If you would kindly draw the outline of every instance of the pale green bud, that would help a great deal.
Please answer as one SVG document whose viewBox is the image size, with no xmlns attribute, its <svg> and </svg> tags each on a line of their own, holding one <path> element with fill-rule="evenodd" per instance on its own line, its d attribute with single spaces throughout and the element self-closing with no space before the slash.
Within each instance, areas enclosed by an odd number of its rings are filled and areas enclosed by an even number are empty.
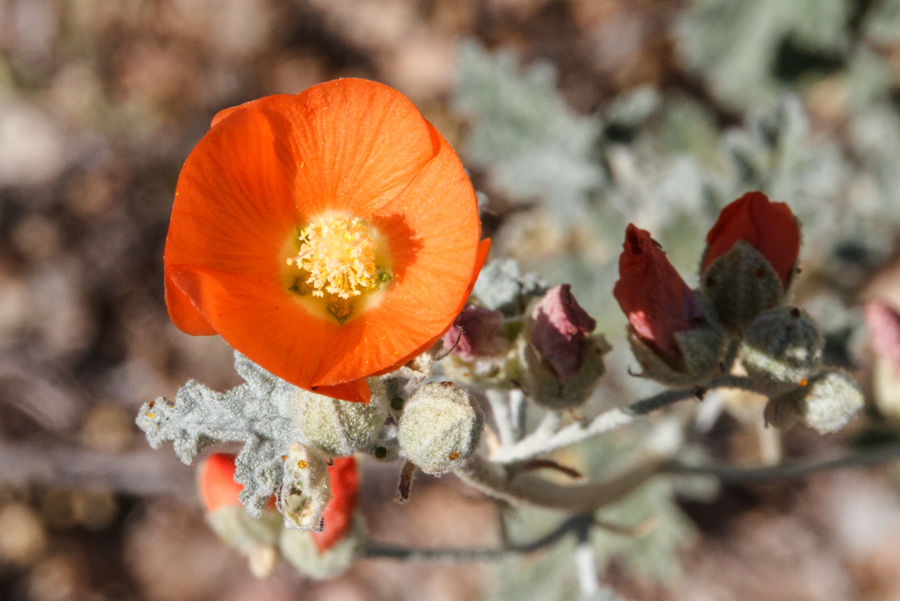
<svg viewBox="0 0 900 601">
<path fill-rule="evenodd" d="M 849 374 L 841 371 L 827 371 L 811 382 L 804 390 L 805 394 L 799 399 L 798 409 L 805 424 L 823 434 L 834 432 L 844 427 L 864 407 L 864 396 L 858 384 Z"/>
<path fill-rule="evenodd" d="M 285 527 L 301 530 L 319 530 L 322 524 L 322 515 L 327 504 L 332 498 L 328 468 L 325 457 L 316 450 L 298 443 L 292 443 L 288 455 L 285 460 L 283 482 L 278 497 L 278 507 L 284 516 Z"/>
<path fill-rule="evenodd" d="M 230 546 L 236 549 L 248 559 L 250 571 L 259 578 L 268 577 L 275 569 L 279 556 L 277 548 L 280 534 L 283 529 L 281 515 L 275 511 L 265 510 L 259 519 L 252 518 L 241 505 L 228 505 L 206 514 L 206 521 L 217 536 Z"/>
<path fill-rule="evenodd" d="M 739 240 L 728 253 L 719 257 L 709 265 L 702 276 L 701 289 L 702 293 L 713 308 L 719 321 L 728 330 L 743 330 L 761 313 L 781 305 L 784 300 L 784 288 L 781 280 L 768 260 L 745 240 Z"/>
<path fill-rule="evenodd" d="M 523 387 L 531 399 L 540 405 L 549 409 L 558 410 L 572 408 L 582 405 L 590 396 L 600 379 L 605 373 L 603 357 L 611 348 L 603 335 L 587 336 L 582 342 L 581 363 L 574 375 L 560 375 L 532 345 L 526 342 L 520 346 L 520 360 L 523 366 L 522 373 Z"/>
<path fill-rule="evenodd" d="M 741 362 L 761 393 L 773 396 L 783 394 L 808 382 L 821 371 L 824 340 L 814 320 L 806 312 L 794 307 L 784 307 L 764 313 L 752 322 L 746 333 L 741 350 Z"/>
<path fill-rule="evenodd" d="M 294 422 L 295 426 L 308 442 L 316 446 L 329 456 L 348 456 L 358 452 L 367 452 L 372 449 L 388 414 L 386 395 L 384 393 L 384 382 L 373 377 L 370 381 L 372 396 L 368 405 L 360 403 L 339 400 L 300 389 L 295 393 L 293 401 Z"/>
<path fill-rule="evenodd" d="M 315 580 L 323 580 L 332 578 L 347 570 L 355 559 L 361 555 L 365 538 L 364 526 L 361 517 L 356 513 L 351 527 L 341 539 L 324 551 L 320 551 L 310 533 L 287 529 L 283 531 L 280 540 L 280 548 L 282 556 L 300 573 Z"/>
<path fill-rule="evenodd" d="M 449 382 L 424 384 L 407 402 L 399 424 L 399 442 L 402 455 L 425 472 L 432 474 L 441 474 L 463 465 L 478 445 L 483 424 L 483 415 L 468 393 Z"/>
</svg>

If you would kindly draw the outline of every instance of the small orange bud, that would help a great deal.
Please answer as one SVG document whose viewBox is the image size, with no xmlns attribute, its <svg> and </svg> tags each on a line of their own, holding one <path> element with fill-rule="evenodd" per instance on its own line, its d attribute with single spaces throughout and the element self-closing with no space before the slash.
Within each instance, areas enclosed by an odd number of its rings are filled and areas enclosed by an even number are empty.
<svg viewBox="0 0 900 601">
<path fill-rule="evenodd" d="M 206 511 L 210 513 L 227 506 L 240 505 L 239 495 L 243 488 L 241 484 L 234 481 L 235 465 L 235 455 L 220 453 L 213 453 L 203 461 L 198 472 L 198 480 L 200 496 Z"/>
<path fill-rule="evenodd" d="M 323 513 L 324 528 L 319 532 L 311 532 L 313 539 L 319 551 L 324 552 L 344 537 L 351 525 L 358 499 L 359 476 L 355 457 L 339 457 L 334 459 L 334 464 L 328 467 L 332 498 L 328 503 Z"/>
</svg>

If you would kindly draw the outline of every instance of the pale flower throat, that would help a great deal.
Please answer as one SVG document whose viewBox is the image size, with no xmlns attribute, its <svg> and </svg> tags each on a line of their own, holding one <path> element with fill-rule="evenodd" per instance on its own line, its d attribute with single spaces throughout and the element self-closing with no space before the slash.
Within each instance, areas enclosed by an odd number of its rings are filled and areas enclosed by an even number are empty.
<svg viewBox="0 0 900 601">
<path fill-rule="evenodd" d="M 369 231 L 368 225 L 363 219 L 335 216 L 327 216 L 314 221 L 299 232 L 300 245 L 298 255 L 287 260 L 288 265 L 292 265 L 309 274 L 305 281 L 314 296 L 322 297 L 327 293 L 341 299 L 349 300 L 375 288 L 380 282 L 375 256 L 377 246 Z"/>
</svg>

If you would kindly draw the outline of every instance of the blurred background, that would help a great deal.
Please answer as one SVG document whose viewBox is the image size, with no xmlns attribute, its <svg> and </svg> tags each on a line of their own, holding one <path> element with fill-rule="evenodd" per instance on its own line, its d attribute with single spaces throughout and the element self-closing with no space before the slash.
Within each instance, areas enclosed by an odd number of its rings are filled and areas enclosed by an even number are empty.
<svg viewBox="0 0 900 601">
<path fill-rule="evenodd" d="M 795 298 L 817 318 L 827 334 L 827 360 L 868 379 L 871 360 L 859 305 L 873 296 L 900 305 L 900 0 L 83 0 L 0 0 L 0 600 L 86 600 L 520 600 L 565 601 L 578 596 L 569 542 L 542 554 L 490 564 L 416 564 L 364 559 L 338 580 L 314 584 L 283 565 L 269 580 L 255 580 L 242 558 L 210 534 L 194 492 L 193 468 L 181 465 L 168 448 L 154 453 L 132 422 L 141 403 L 174 393 L 190 377 L 220 390 L 238 384 L 229 348 L 220 338 L 188 338 L 169 323 L 163 298 L 162 253 L 174 189 L 181 165 L 217 111 L 264 95 L 297 91 L 343 75 L 379 80 L 403 91 L 458 150 L 487 202 L 483 221 L 497 257 L 512 256 L 554 285 L 567 282 L 616 347 L 595 408 L 632 401 L 654 388 L 626 374 L 631 361 L 623 338 L 625 321 L 611 295 L 626 223 L 651 230 L 692 286 L 704 235 L 723 205 L 754 188 L 790 205 L 803 221 L 805 240 Z M 720 488 L 658 481 L 602 516 L 626 528 L 644 524 L 641 536 L 599 531 L 594 541 L 605 582 L 630 599 L 900 600 L 900 485 L 895 465 L 824 474 L 788 484 Z M 399 466 L 366 464 L 361 504 L 373 539 L 410 545 L 491 546 L 500 536 L 496 507 L 452 479 L 419 478 L 408 505 L 393 504 Z M 727 398 L 709 416 L 704 448 L 715 457 L 754 465 L 764 459 L 773 434 L 760 434 L 761 403 Z M 900 409 L 882 404 L 844 435 L 822 438 L 800 429 L 777 440 L 784 456 L 822 456 L 871 437 L 896 438 Z M 571 451 L 566 460 L 588 473 L 615 461 L 641 433 L 640 428 Z M 523 539 L 541 531 L 553 517 L 517 511 L 505 527 Z"/>
</svg>

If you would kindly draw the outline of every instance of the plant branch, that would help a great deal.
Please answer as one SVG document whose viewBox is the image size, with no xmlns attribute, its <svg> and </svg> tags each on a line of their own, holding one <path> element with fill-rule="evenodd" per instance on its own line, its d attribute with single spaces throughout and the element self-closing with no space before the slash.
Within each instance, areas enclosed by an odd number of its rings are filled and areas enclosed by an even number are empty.
<svg viewBox="0 0 900 601">
<path fill-rule="evenodd" d="M 370 542 L 365 545 L 364 556 L 372 558 L 384 558 L 419 561 L 435 560 L 452 561 L 479 561 L 500 559 L 513 555 L 531 553 L 552 545 L 570 533 L 574 533 L 590 527 L 592 520 L 591 516 L 582 514 L 570 517 L 549 533 L 531 542 L 519 544 L 509 544 L 495 548 L 475 549 L 453 548 L 434 548 L 426 549 L 382 544 Z"/>
<path fill-rule="evenodd" d="M 646 459 L 642 462 L 603 479 L 569 485 L 558 484 L 531 473 L 521 473 L 513 474 L 503 465 L 491 462 L 479 455 L 474 455 L 466 466 L 455 470 L 456 475 L 470 486 L 493 498 L 519 505 L 527 505 L 576 513 L 591 513 L 601 507 L 621 500 L 658 473 L 669 460 L 659 457 Z"/>
<path fill-rule="evenodd" d="M 891 444 L 851 453 L 841 457 L 824 460 L 800 461 L 788 461 L 772 466 L 745 468 L 717 464 L 696 466 L 672 463 L 662 469 L 669 473 L 712 476 L 727 484 L 743 485 L 778 482 L 800 478 L 820 472 L 860 466 L 871 466 L 889 462 L 900 458 L 900 444 Z"/>
<path fill-rule="evenodd" d="M 547 432 L 540 428 L 516 444 L 502 446 L 491 454 L 491 461 L 504 464 L 519 462 L 571 445 L 630 423 L 637 417 L 687 399 L 702 399 L 706 392 L 714 388 L 737 388 L 754 391 L 750 378 L 726 375 L 712 381 L 707 386 L 681 390 L 667 390 L 624 407 L 609 410 L 588 420 L 574 423 L 556 432 Z"/>
<path fill-rule="evenodd" d="M 490 406 L 500 443 L 500 448 L 504 448 L 513 444 L 515 440 L 514 427 L 506 392 L 501 390 L 492 389 L 488 389 L 485 394 Z"/>
</svg>

